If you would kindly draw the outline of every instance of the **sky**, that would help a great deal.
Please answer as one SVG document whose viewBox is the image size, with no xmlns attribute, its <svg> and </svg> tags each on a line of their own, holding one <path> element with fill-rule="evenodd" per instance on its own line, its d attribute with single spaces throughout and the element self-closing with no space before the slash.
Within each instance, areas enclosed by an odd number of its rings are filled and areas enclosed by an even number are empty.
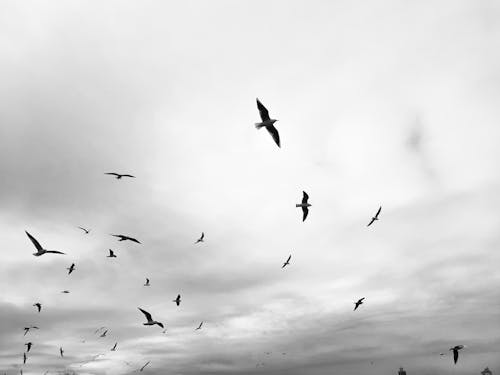
<svg viewBox="0 0 500 375">
<path fill-rule="evenodd" d="M 150 361 L 143 374 L 387 375 L 404 367 L 409 375 L 477 374 L 486 367 L 500 374 L 500 194 L 500 126 L 500 4 L 495 1 L 321 1 L 313 0 L 193 1 L 4 1 L 0 3 L 0 354 L 0 373 L 106 375 L 131 374 Z M 261 120 L 254 100 L 258 97 L 276 120 L 282 147 L 278 148 L 266 131 L 253 126 Z M 45 246 L 68 254 L 33 257 L 34 248 L 24 232 L 29 231 Z M 305 223 L 297 207 L 306 190 L 312 207 Z M 167 328 L 143 326 L 144 317 L 137 308 L 147 310 Z M 127 234 L 142 243 L 119 242 L 109 234 Z M 465 345 L 455 366 L 448 348 Z M 116 180 L 105 172 L 131 173 L 137 178 Z M 21 360 L 27 341 L 34 342 L 25 366 Z M 366 227 L 380 205 L 380 220 Z M 364 296 L 366 302 L 353 312 L 353 302 Z M 109 330 L 105 338 L 93 332 L 102 326 Z M 31 324 L 40 327 L 23 336 L 23 328 Z M 66 269 L 73 262 L 77 269 L 69 276 Z M 33 305 L 36 301 L 44 305 L 40 314 Z M 181 293 L 180 307 L 171 301 Z M 203 231 L 206 241 L 194 244 Z M 118 258 L 105 257 L 112 248 Z M 280 268 L 290 254 L 290 266 Z M 92 229 L 87 235 L 78 226 Z"/>
</svg>

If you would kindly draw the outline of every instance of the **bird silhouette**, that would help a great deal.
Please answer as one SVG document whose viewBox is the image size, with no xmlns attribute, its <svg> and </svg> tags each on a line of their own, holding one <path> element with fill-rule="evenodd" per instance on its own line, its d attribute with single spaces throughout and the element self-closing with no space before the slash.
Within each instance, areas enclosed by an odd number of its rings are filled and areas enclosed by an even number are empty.
<svg viewBox="0 0 500 375">
<path fill-rule="evenodd" d="M 372 225 L 375 221 L 379 220 L 378 217 L 381 211 L 381 207 L 382 209 L 381 205 L 373 218 L 372 216 L 372 218 L 368 224 L 367 226 L 368 226 Z"/>
<path fill-rule="evenodd" d="M 179 293 L 177 297 L 175 297 L 177 298 L 172 301 L 175 302 L 177 306 L 179 306 L 181 301 L 181 297 Z"/>
<path fill-rule="evenodd" d="M 30 330 L 31 329 L 39 329 L 39 327 L 35 326 L 32 326 L 28 327 L 24 327 L 25 332 L 24 335 L 25 336 Z"/>
<path fill-rule="evenodd" d="M 459 356 L 459 350 L 463 349 L 464 347 L 464 345 L 457 345 L 453 347 L 448 350 L 453 351 L 453 356 L 454 364 L 456 364 L 458 360 Z"/>
<path fill-rule="evenodd" d="M 290 254 L 289 256 L 285 263 L 283 263 L 282 268 L 286 268 L 285 267 L 290 264 L 291 256 Z"/>
<path fill-rule="evenodd" d="M 161 327 L 162 328 L 164 328 L 164 325 L 160 322 L 153 320 L 151 314 L 148 312 L 140 308 L 138 308 L 145 316 L 147 320 L 147 322 L 145 323 L 143 323 L 143 325 L 150 326 L 157 325 Z"/>
<path fill-rule="evenodd" d="M 29 343 L 25 343 L 25 346 L 27 346 L 27 352 L 30 352 L 31 348 L 33 344 L 32 342 L 27 342 Z"/>
<path fill-rule="evenodd" d="M 118 257 L 114 254 L 113 250 L 109 249 L 109 255 L 107 257 L 111 258 L 115 258 Z"/>
<path fill-rule="evenodd" d="M 23 364 L 26 364 L 27 358 L 27 357 L 26 353 L 23 353 Z"/>
<path fill-rule="evenodd" d="M 265 127 L 274 140 L 278 147 L 280 147 L 280 137 L 277 129 L 275 128 L 274 123 L 278 121 L 278 120 L 270 118 L 268 111 L 258 98 L 256 100 L 261 119 L 261 123 L 255 123 L 255 127 L 258 129 Z"/>
<path fill-rule="evenodd" d="M 75 263 L 72 263 L 70 267 L 67 268 L 68 272 L 68 275 L 72 273 L 75 269 Z"/>
<path fill-rule="evenodd" d="M 111 351 L 116 351 L 117 345 L 117 341 L 111 349 Z"/>
<path fill-rule="evenodd" d="M 106 175 L 111 175 L 116 177 L 116 179 L 120 179 L 124 177 L 135 178 L 135 176 L 128 174 L 121 174 L 113 172 L 109 172 L 107 173 L 103 173 Z"/>
<path fill-rule="evenodd" d="M 149 278 L 146 278 L 146 283 L 143 285 L 147 287 L 148 286 L 150 286 L 150 282 Z"/>
<path fill-rule="evenodd" d="M 296 207 L 301 207 L 303 212 L 303 222 L 305 221 L 308 215 L 309 211 L 308 207 L 312 206 L 308 203 L 309 195 L 304 191 L 303 191 L 303 196 L 302 201 L 300 204 L 296 204 Z"/>
<path fill-rule="evenodd" d="M 195 243 L 196 244 L 202 242 L 204 242 L 204 233 L 203 231 L 200 237 Z"/>
<path fill-rule="evenodd" d="M 61 254 L 65 254 L 65 253 L 58 251 L 53 250 L 49 250 L 43 249 L 43 248 L 37 240 L 30 234 L 26 231 L 25 232 L 37 250 L 37 252 L 32 254 L 37 257 L 48 253 Z"/>
<path fill-rule="evenodd" d="M 85 234 L 89 234 L 90 230 L 87 229 L 79 226 L 78 228 L 85 232 Z"/>
<path fill-rule="evenodd" d="M 71 292 L 68 290 L 64 290 L 60 292 L 64 294 L 68 294 Z"/>
<path fill-rule="evenodd" d="M 203 320 L 199 325 L 195 330 L 200 330 L 203 324 Z"/>
<path fill-rule="evenodd" d="M 143 365 L 140 369 L 140 372 L 142 372 L 146 366 L 151 362 L 149 360 L 147 363 Z"/>
<path fill-rule="evenodd" d="M 105 330 L 100 336 L 101 338 L 106 337 L 106 335 L 108 331 L 109 330 Z"/>
<path fill-rule="evenodd" d="M 354 302 L 355 306 L 353 311 L 357 310 L 358 307 L 362 304 L 363 304 L 363 300 L 366 298 L 364 297 L 360 299 L 356 302 Z"/>
<path fill-rule="evenodd" d="M 125 235 L 117 234 L 112 234 L 110 235 L 119 238 L 118 241 L 124 241 L 128 240 L 140 244 L 142 243 L 136 239 Z"/>
<path fill-rule="evenodd" d="M 60 356 L 63 357 L 64 357 L 64 351 L 62 347 L 60 347 Z"/>
<path fill-rule="evenodd" d="M 42 307 L 41 303 L 38 302 L 32 305 L 35 307 L 37 307 L 39 314 L 41 311 Z"/>
</svg>

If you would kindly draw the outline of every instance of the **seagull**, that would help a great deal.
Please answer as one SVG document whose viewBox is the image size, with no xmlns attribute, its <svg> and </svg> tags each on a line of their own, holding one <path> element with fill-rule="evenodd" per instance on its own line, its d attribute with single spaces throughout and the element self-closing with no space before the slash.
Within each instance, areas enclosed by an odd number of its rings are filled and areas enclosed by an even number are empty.
<svg viewBox="0 0 500 375">
<path fill-rule="evenodd" d="M 111 258 L 115 258 L 118 257 L 114 254 L 113 250 L 109 249 L 109 255 L 107 257 Z"/>
<path fill-rule="evenodd" d="M 203 320 L 199 325 L 195 330 L 200 330 L 203 324 Z"/>
<path fill-rule="evenodd" d="M 200 237 L 195 243 L 196 244 L 202 242 L 204 242 L 204 233 L 203 231 Z"/>
<path fill-rule="evenodd" d="M 146 278 L 146 284 L 145 282 L 144 286 L 150 286 L 150 282 L 149 278 Z"/>
<path fill-rule="evenodd" d="M 151 362 L 149 361 L 141 367 L 140 372 L 142 372 L 146 366 Z"/>
<path fill-rule="evenodd" d="M 89 234 L 90 230 L 87 229 L 79 226 L 78 228 L 85 232 L 85 234 Z"/>
<path fill-rule="evenodd" d="M 68 294 L 71 292 L 68 290 L 64 290 L 60 292 L 64 294 Z"/>
<path fill-rule="evenodd" d="M 282 266 L 283 269 L 284 267 L 290 264 L 291 256 L 290 254 L 288 258 L 286 261 Z"/>
<path fill-rule="evenodd" d="M 105 173 L 105 175 L 112 175 L 116 177 L 116 179 L 121 179 L 122 177 L 126 177 L 135 178 L 135 176 L 128 174 L 121 174 L 113 172 L 107 172 L 109 173 Z"/>
<path fill-rule="evenodd" d="M 75 265 L 73 262 L 69 268 L 67 268 L 68 272 L 68 275 L 72 273 L 75 269 Z"/>
<path fill-rule="evenodd" d="M 308 207 L 312 206 L 308 203 L 309 195 L 304 191 L 303 190 L 303 195 L 302 202 L 301 204 L 296 204 L 296 207 L 301 207 L 303 212 L 303 222 L 306 219 L 309 211 Z"/>
<path fill-rule="evenodd" d="M 31 343 L 33 342 L 29 342 L 24 344 L 26 345 L 24 346 L 27 346 L 27 352 L 29 352 L 33 344 Z"/>
<path fill-rule="evenodd" d="M 120 239 L 117 241 L 123 241 L 127 240 L 141 244 L 137 239 L 124 235 L 119 235 L 121 234 L 115 235 L 116 234 L 111 234 L 111 236 L 117 237 Z"/>
<path fill-rule="evenodd" d="M 64 357 L 64 349 L 63 351 L 62 347 L 60 347 L 60 356 L 63 357 Z"/>
<path fill-rule="evenodd" d="M 64 254 L 66 254 L 62 252 L 53 250 L 49 250 L 43 249 L 43 248 L 37 240 L 30 234 L 26 231 L 25 232 L 37 250 L 37 252 L 32 254 L 35 256 L 39 256 L 43 255 L 47 253 Z"/>
<path fill-rule="evenodd" d="M 162 328 L 164 328 L 164 325 L 160 322 L 153 320 L 151 314 L 148 312 L 140 308 L 138 308 L 145 316 L 147 320 L 147 322 L 142 324 L 148 326 L 158 325 Z"/>
<path fill-rule="evenodd" d="M 26 364 L 27 357 L 26 353 L 23 353 L 23 364 Z"/>
<path fill-rule="evenodd" d="M 181 298 L 180 293 L 173 302 L 175 302 L 177 306 L 179 306 L 181 301 Z"/>
<path fill-rule="evenodd" d="M 269 111 L 267 110 L 257 97 L 256 100 L 262 122 L 258 123 L 255 123 L 255 127 L 258 129 L 265 127 L 272 137 L 279 148 L 280 146 L 280 139 L 279 134 L 277 130 L 273 124 L 279 120 L 269 118 Z"/>
<path fill-rule="evenodd" d="M 42 307 L 41 303 L 38 302 L 32 305 L 37 307 L 39 314 L 40 312 Z"/>
<path fill-rule="evenodd" d="M 105 337 L 108 331 L 109 330 L 106 330 L 99 336 L 103 338 L 104 337 Z"/>
<path fill-rule="evenodd" d="M 370 222 L 369 222 L 367 226 L 369 226 L 375 222 L 375 221 L 379 220 L 378 217 L 381 211 L 381 208 L 383 207 L 380 206 L 374 217 L 373 216 Z"/>
<path fill-rule="evenodd" d="M 459 355 L 459 350 L 463 349 L 464 347 L 464 345 L 458 345 L 454 347 L 453 347 L 448 350 L 453 351 L 454 363 L 455 364 L 457 363 Z"/>
<path fill-rule="evenodd" d="M 30 329 L 39 329 L 39 328 L 35 326 L 32 326 L 28 327 L 24 327 L 25 332 L 24 335 L 24 336 L 28 333 Z"/>
<path fill-rule="evenodd" d="M 117 345 L 117 341 L 111 349 L 111 351 L 116 351 Z"/>
<path fill-rule="evenodd" d="M 364 297 L 360 299 L 356 302 L 354 302 L 355 306 L 353 311 L 355 311 L 362 303 L 363 305 L 363 300 L 366 298 Z"/>
</svg>

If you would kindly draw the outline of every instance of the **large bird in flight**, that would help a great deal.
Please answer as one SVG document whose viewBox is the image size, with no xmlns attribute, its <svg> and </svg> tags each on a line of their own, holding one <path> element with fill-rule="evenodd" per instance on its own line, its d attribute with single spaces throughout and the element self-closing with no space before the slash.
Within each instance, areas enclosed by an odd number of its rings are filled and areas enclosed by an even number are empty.
<svg viewBox="0 0 500 375">
<path fill-rule="evenodd" d="M 123 241 L 127 240 L 141 244 L 141 242 L 136 239 L 125 235 L 117 234 L 112 234 L 110 235 L 119 238 L 118 241 Z"/>
<path fill-rule="evenodd" d="M 202 242 L 204 242 L 204 233 L 203 231 L 200 237 L 195 243 L 196 244 Z"/>
<path fill-rule="evenodd" d="M 151 314 L 148 312 L 140 308 L 138 308 L 145 316 L 147 320 L 147 322 L 145 323 L 143 323 L 143 325 L 150 326 L 157 325 L 161 327 L 162 328 L 164 328 L 164 325 L 160 322 L 153 320 Z"/>
<path fill-rule="evenodd" d="M 179 306 L 181 301 L 181 296 L 179 293 L 177 297 L 175 297 L 177 298 L 172 301 L 175 302 L 177 306 Z"/>
<path fill-rule="evenodd" d="M 41 311 L 42 305 L 40 305 L 42 304 L 38 302 L 32 305 L 35 307 L 37 307 L 39 314 Z"/>
<path fill-rule="evenodd" d="M 105 173 L 105 175 L 112 175 L 116 177 L 116 179 L 121 179 L 123 177 L 135 178 L 135 176 L 128 174 L 121 174 L 113 172 L 107 172 L 109 173 Z"/>
<path fill-rule="evenodd" d="M 62 252 L 53 250 L 49 250 L 43 249 L 43 248 L 37 240 L 30 234 L 26 231 L 25 232 L 37 250 L 37 252 L 32 254 L 35 256 L 39 256 L 43 255 L 47 253 L 64 254 L 66 254 Z"/>
<path fill-rule="evenodd" d="M 67 268 L 68 272 L 68 275 L 72 273 L 75 269 L 75 263 L 72 263 L 70 267 Z"/>
<path fill-rule="evenodd" d="M 459 350 L 463 349 L 464 347 L 464 345 L 458 345 L 449 349 L 449 350 L 454 352 L 453 353 L 454 364 L 456 364 L 458 360 L 459 354 Z"/>
<path fill-rule="evenodd" d="M 356 302 L 354 302 L 355 306 L 353 311 L 357 310 L 358 307 L 362 304 L 363 304 L 363 300 L 366 298 L 364 297 L 360 299 Z"/>
<path fill-rule="evenodd" d="M 280 146 L 280 139 L 278 131 L 273 124 L 279 120 L 270 118 L 268 110 L 264 106 L 257 97 L 256 100 L 261 119 L 261 123 L 255 123 L 255 127 L 258 129 L 265 127 L 272 137 L 279 148 Z"/>
<path fill-rule="evenodd" d="M 381 205 L 373 218 L 372 216 L 372 218 L 368 224 L 367 226 L 368 226 L 372 225 L 375 221 L 379 220 L 378 217 L 381 211 L 381 207 L 382 209 Z"/>
<path fill-rule="evenodd" d="M 307 208 L 311 206 L 308 202 L 309 197 L 307 193 L 304 190 L 303 192 L 303 196 L 302 201 L 300 204 L 296 204 L 296 207 L 301 207 L 303 212 L 303 221 L 305 221 L 308 215 L 309 209 Z"/>
<path fill-rule="evenodd" d="M 285 267 L 290 264 L 291 256 L 290 254 L 289 256 L 285 263 L 283 263 L 282 268 L 286 268 Z"/>
</svg>

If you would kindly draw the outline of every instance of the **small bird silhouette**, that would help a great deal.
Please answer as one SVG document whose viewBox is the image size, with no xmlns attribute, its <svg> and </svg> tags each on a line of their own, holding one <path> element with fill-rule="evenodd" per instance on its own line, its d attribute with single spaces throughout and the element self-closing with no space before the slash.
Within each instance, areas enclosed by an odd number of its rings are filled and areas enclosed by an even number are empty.
<svg viewBox="0 0 500 375">
<path fill-rule="evenodd" d="M 111 351 L 116 351 L 117 345 L 117 341 L 111 349 Z"/>
<path fill-rule="evenodd" d="M 27 352 L 30 352 L 31 348 L 33 344 L 32 342 L 27 342 L 29 343 L 25 343 L 25 346 L 27 346 Z"/>
<path fill-rule="evenodd" d="M 464 345 L 457 345 L 453 347 L 448 350 L 453 351 L 453 354 L 454 364 L 456 364 L 458 360 L 459 356 L 459 350 L 463 349 L 464 347 Z"/>
<path fill-rule="evenodd" d="M 26 364 L 27 357 L 26 353 L 23 353 L 23 364 Z"/>
<path fill-rule="evenodd" d="M 199 325 L 195 330 L 200 330 L 203 324 L 203 320 Z"/>
<path fill-rule="evenodd" d="M 180 293 L 173 302 L 175 302 L 177 306 L 179 306 L 181 301 L 181 298 Z"/>
<path fill-rule="evenodd" d="M 148 286 L 150 286 L 150 282 L 149 278 L 146 278 L 146 283 L 143 285 L 147 287 Z"/>
<path fill-rule="evenodd" d="M 101 338 L 106 337 L 106 335 L 108 331 L 109 330 L 105 330 L 100 336 Z"/>
<path fill-rule="evenodd" d="M 372 225 L 375 221 L 379 220 L 378 217 L 381 211 L 381 208 L 383 207 L 380 206 L 374 217 L 373 216 L 370 222 L 369 222 L 367 226 L 368 226 Z"/>
<path fill-rule="evenodd" d="M 363 300 L 366 298 L 364 297 L 360 299 L 356 302 L 354 302 L 355 306 L 353 311 L 355 311 L 362 303 L 363 305 Z"/>
<path fill-rule="evenodd" d="M 75 263 L 72 263 L 70 267 L 67 268 L 68 272 L 68 275 L 72 273 L 75 269 Z"/>
<path fill-rule="evenodd" d="M 195 243 L 196 244 L 202 242 L 204 242 L 204 233 L 203 231 L 200 237 Z"/>
<path fill-rule="evenodd" d="M 35 326 L 32 326 L 28 327 L 24 327 L 25 332 L 24 335 L 25 336 L 30 330 L 31 329 L 39 329 L 39 327 Z"/>
<path fill-rule="evenodd" d="M 68 290 L 64 290 L 60 292 L 64 294 L 68 294 L 71 292 Z"/>
<path fill-rule="evenodd" d="M 60 356 L 63 357 L 64 357 L 64 351 L 62 347 L 60 347 Z"/>
<path fill-rule="evenodd" d="M 110 235 L 119 238 L 118 241 L 124 241 L 128 240 L 140 244 L 142 243 L 136 239 L 125 235 L 117 234 L 112 234 Z"/>
<path fill-rule="evenodd" d="M 290 254 L 289 256 L 285 263 L 283 263 L 282 268 L 286 268 L 285 267 L 290 264 L 291 256 Z"/>
<path fill-rule="evenodd" d="M 142 372 L 146 366 L 151 362 L 149 360 L 147 363 L 143 365 L 140 369 L 140 372 Z"/>
<path fill-rule="evenodd" d="M 123 177 L 135 178 L 135 176 L 128 174 L 121 174 L 113 172 L 107 172 L 109 173 L 105 173 L 105 175 L 111 175 L 116 177 L 116 179 L 121 179 Z"/>
<path fill-rule="evenodd" d="M 116 258 L 117 256 L 115 255 L 113 250 L 109 249 L 109 255 L 106 257 L 112 258 Z"/>
<path fill-rule="evenodd" d="M 79 226 L 78 228 L 85 232 L 85 234 L 89 234 L 90 230 L 87 229 Z"/>
<path fill-rule="evenodd" d="M 303 191 L 303 198 L 301 203 L 300 204 L 296 204 L 296 207 L 301 207 L 303 212 L 303 222 L 305 221 L 308 215 L 309 211 L 308 207 L 312 206 L 308 203 L 309 195 L 304 191 Z"/>
<path fill-rule="evenodd" d="M 274 140 L 278 147 L 280 147 L 280 139 L 278 131 L 273 124 L 279 120 L 269 118 L 269 113 L 265 106 L 260 102 L 258 98 L 256 100 L 261 119 L 261 123 L 255 123 L 255 127 L 258 129 L 265 127 Z"/>
<path fill-rule="evenodd" d="M 32 254 L 37 257 L 48 253 L 61 254 L 65 254 L 65 253 L 58 251 L 52 250 L 48 250 L 44 249 L 36 239 L 30 234 L 26 231 L 25 232 L 37 250 L 37 252 Z"/>
<path fill-rule="evenodd" d="M 33 304 L 33 306 L 37 307 L 39 314 L 41 311 L 42 306 L 41 303 L 37 302 L 38 303 Z"/>
<path fill-rule="evenodd" d="M 156 325 L 161 326 L 159 327 L 164 328 L 164 325 L 160 322 L 153 320 L 151 314 L 148 312 L 140 308 L 138 308 L 145 316 L 147 320 L 147 322 L 142 324 L 148 326 Z"/>
</svg>

